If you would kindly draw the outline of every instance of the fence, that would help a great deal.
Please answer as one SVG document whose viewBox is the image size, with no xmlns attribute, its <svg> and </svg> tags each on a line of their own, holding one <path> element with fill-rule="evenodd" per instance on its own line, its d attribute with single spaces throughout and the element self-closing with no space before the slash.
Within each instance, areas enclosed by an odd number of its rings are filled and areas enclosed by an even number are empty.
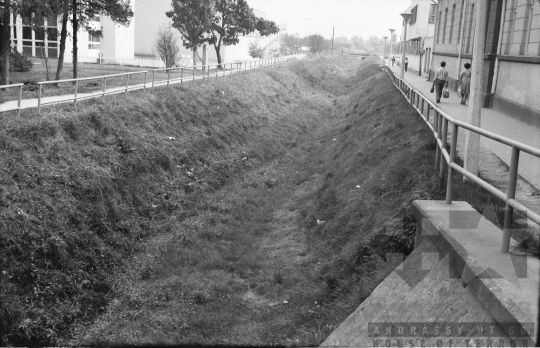
<svg viewBox="0 0 540 348">
<path fill-rule="evenodd" d="M 72 101 L 75 106 L 78 100 L 102 97 L 111 94 L 125 93 L 125 97 L 127 100 L 128 91 L 141 89 L 145 90 L 150 86 L 153 94 L 156 86 L 164 85 L 168 86 L 173 83 L 182 83 L 187 79 L 193 81 L 202 79 L 203 82 L 211 77 L 229 76 L 250 70 L 281 66 L 291 59 L 291 57 L 281 57 L 254 61 L 248 61 L 198 66 L 202 74 L 196 75 L 197 66 L 179 67 L 129 72 L 125 73 L 63 80 L 38 82 L 38 93 L 37 104 L 38 114 L 40 114 L 43 106 L 53 104 Z M 43 86 L 52 84 L 56 85 L 63 83 L 74 83 L 74 91 L 73 96 L 69 95 L 65 95 L 45 101 L 42 96 L 43 92 Z M 102 87 L 101 91 L 93 91 L 80 96 L 79 92 L 80 81 L 102 80 Z M 23 84 L 10 85 L 0 86 L 0 89 L 19 87 L 18 107 L 4 110 L 0 110 L 0 113 L 17 110 L 17 116 L 20 116 L 20 109 L 25 108 L 22 104 L 22 90 Z M 125 85 L 122 87 L 116 87 L 107 89 L 107 79 L 114 78 L 121 78 L 125 76 Z M 144 74 L 144 82 L 129 86 L 130 76 Z M 168 77 L 164 80 L 156 80 L 156 73 L 165 72 Z M 171 79 L 171 72 L 180 71 L 180 77 Z M 190 77 L 186 78 L 183 73 L 187 71 L 191 71 Z M 149 86 L 147 80 L 149 71 L 152 79 Z M 225 69 L 230 64 L 230 70 Z"/>
<path fill-rule="evenodd" d="M 22 106 L 22 92 L 24 84 L 20 83 L 19 84 L 15 84 L 7 85 L 0 86 L 0 91 L 4 89 L 17 88 L 18 88 L 18 90 L 17 107 L 13 109 L 8 109 L 0 112 L 6 112 L 10 111 L 17 110 L 17 115 L 19 118 Z"/>
<path fill-rule="evenodd" d="M 434 135 L 436 143 L 435 166 L 439 171 L 439 177 L 443 179 L 445 162 L 448 168 L 446 192 L 446 204 L 452 204 L 453 177 L 454 170 L 506 203 L 503 229 L 502 252 L 509 253 L 512 222 L 514 209 L 540 226 L 540 215 L 534 212 L 516 200 L 515 197 L 518 174 L 519 156 L 521 151 L 525 152 L 540 158 L 540 150 L 530 146 L 493 133 L 453 118 L 437 107 L 403 80 L 399 78 L 390 70 L 386 69 L 394 84 L 409 101 L 411 108 L 417 111 Z M 507 193 L 501 191 L 459 165 L 455 161 L 456 157 L 457 139 L 459 128 L 475 133 L 511 147 L 512 151 L 511 157 Z M 448 144 L 449 122 L 452 126 L 451 135 L 451 140 Z M 434 113 L 433 126 L 430 121 L 430 113 L 432 109 Z M 450 154 L 446 149 L 450 144 Z"/>
</svg>

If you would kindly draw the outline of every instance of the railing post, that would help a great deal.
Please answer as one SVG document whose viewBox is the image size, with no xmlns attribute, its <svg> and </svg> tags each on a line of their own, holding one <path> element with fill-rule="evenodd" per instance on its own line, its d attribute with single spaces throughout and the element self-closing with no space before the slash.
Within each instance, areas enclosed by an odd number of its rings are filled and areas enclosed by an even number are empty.
<svg viewBox="0 0 540 348">
<path fill-rule="evenodd" d="M 18 97 L 18 106 L 17 117 L 20 117 L 21 113 L 22 99 L 22 89 L 23 85 L 21 85 L 19 86 Z"/>
<path fill-rule="evenodd" d="M 104 77 L 103 80 L 102 98 L 103 102 L 105 100 L 106 88 L 106 77 Z"/>
<path fill-rule="evenodd" d="M 453 123 L 451 141 L 450 158 L 450 162 L 448 166 L 447 185 L 446 200 L 446 204 L 451 204 L 453 195 L 453 169 L 450 165 L 455 162 L 457 142 L 458 125 L 454 124 Z"/>
<path fill-rule="evenodd" d="M 426 113 L 426 121 L 430 122 L 429 121 L 430 115 L 431 106 L 428 102 Z"/>
<path fill-rule="evenodd" d="M 440 116 L 441 118 L 439 122 L 443 121 L 442 122 L 442 129 L 440 139 L 441 137 L 442 143 L 440 158 L 439 177 L 441 181 L 443 179 L 444 169 L 445 160 L 444 156 L 443 149 L 446 149 L 447 139 L 447 134 L 448 120 L 441 115 Z"/>
<path fill-rule="evenodd" d="M 156 69 L 152 70 L 152 94 L 154 94 L 155 90 L 155 70 Z"/>
<path fill-rule="evenodd" d="M 425 99 L 423 98 L 421 98 L 421 114 L 424 115 Z"/>
<path fill-rule="evenodd" d="M 182 66 L 181 71 L 181 80 L 180 78 L 181 85 L 183 83 L 183 79 L 184 69 Z"/>
<path fill-rule="evenodd" d="M 193 69 L 192 82 L 193 85 L 195 76 L 195 71 L 196 67 L 194 65 Z"/>
<path fill-rule="evenodd" d="M 75 82 L 75 86 L 74 101 L 74 105 L 75 107 L 77 103 L 78 89 L 78 84 L 79 80 L 77 80 Z"/>
<path fill-rule="evenodd" d="M 126 79 L 125 94 L 125 100 L 127 100 L 128 90 L 129 82 L 129 78 L 130 74 L 128 72 L 126 75 Z"/>
<path fill-rule="evenodd" d="M 41 107 L 42 91 L 42 86 L 43 85 L 39 84 L 38 93 L 38 114 L 42 113 L 41 112 Z"/>
<path fill-rule="evenodd" d="M 409 92 L 409 101 L 411 109 L 414 109 L 414 98 L 415 100 L 414 94 L 415 94 L 413 89 L 410 89 Z"/>
<path fill-rule="evenodd" d="M 210 69 L 210 64 L 208 64 L 207 69 L 207 83 L 211 82 L 210 81 L 210 71 L 211 67 Z"/>
<path fill-rule="evenodd" d="M 167 71 L 167 88 L 169 88 L 170 80 L 170 71 L 167 67 L 166 73 Z"/>
<path fill-rule="evenodd" d="M 438 168 L 439 164 L 440 156 L 440 149 L 438 144 L 438 140 L 440 136 L 440 123 L 441 125 L 439 112 L 435 110 L 435 115 L 434 113 L 435 121 L 434 133 L 435 139 L 436 152 L 435 157 L 435 168 Z"/>
<path fill-rule="evenodd" d="M 503 228 L 503 236 L 501 252 L 507 253 L 509 252 L 513 215 L 513 207 L 510 206 L 508 202 L 509 199 L 515 199 L 515 194 L 518 174 L 518 170 L 519 158 L 520 150 L 513 146 L 512 145 L 512 150 L 510 166 L 508 186 L 507 193 L 507 199 L 505 209 L 505 216 Z"/>
<path fill-rule="evenodd" d="M 146 92 L 147 78 L 147 71 L 145 71 L 144 74 L 144 85 L 143 89 L 145 93 Z"/>
</svg>

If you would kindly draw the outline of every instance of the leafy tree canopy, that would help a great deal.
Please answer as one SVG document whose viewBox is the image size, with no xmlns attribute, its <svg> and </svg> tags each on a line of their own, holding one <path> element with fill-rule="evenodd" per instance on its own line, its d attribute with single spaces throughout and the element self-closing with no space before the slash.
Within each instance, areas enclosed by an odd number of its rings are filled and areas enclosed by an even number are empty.
<svg viewBox="0 0 540 348">
<path fill-rule="evenodd" d="M 204 43 L 209 41 L 210 37 L 206 33 L 210 31 L 215 14 L 214 0 L 173 0 L 172 3 L 173 10 L 166 12 L 167 16 L 172 19 L 172 26 L 180 32 L 184 48 L 194 50 Z"/>
</svg>

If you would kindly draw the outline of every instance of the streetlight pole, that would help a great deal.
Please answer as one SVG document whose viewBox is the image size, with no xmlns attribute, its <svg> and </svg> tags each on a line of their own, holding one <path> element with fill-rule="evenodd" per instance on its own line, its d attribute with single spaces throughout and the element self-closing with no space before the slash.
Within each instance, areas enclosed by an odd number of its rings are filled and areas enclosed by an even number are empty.
<svg viewBox="0 0 540 348">
<path fill-rule="evenodd" d="M 389 29 L 390 33 L 391 31 L 390 42 L 390 55 L 393 55 L 393 49 L 392 44 L 393 34 L 395 30 L 396 29 Z"/>
<path fill-rule="evenodd" d="M 401 49 L 400 70 L 400 78 L 403 79 L 404 77 L 404 69 L 405 53 L 405 49 L 407 30 L 407 23 L 410 18 L 413 15 L 410 13 L 403 13 L 399 15 L 401 15 L 403 19 L 403 26 L 404 28 L 401 43 Z"/>
<path fill-rule="evenodd" d="M 383 55 L 383 62 L 384 64 L 384 59 L 386 55 L 386 41 L 388 37 L 387 36 L 383 36 L 384 40 Z"/>
</svg>

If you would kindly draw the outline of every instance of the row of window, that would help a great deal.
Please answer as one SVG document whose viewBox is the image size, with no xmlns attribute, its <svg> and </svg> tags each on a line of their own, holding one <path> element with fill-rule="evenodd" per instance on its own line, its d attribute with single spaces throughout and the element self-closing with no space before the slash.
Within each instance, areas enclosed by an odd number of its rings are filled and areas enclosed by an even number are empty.
<svg viewBox="0 0 540 348">
<path fill-rule="evenodd" d="M 12 26 L 11 44 L 16 48 L 20 38 L 22 47 L 22 53 L 31 56 L 38 56 L 47 53 L 48 57 L 58 57 L 59 36 L 57 24 L 58 22 L 56 17 L 49 17 L 46 22 L 42 19 L 41 23 L 36 23 L 41 26 L 34 29 L 24 24 L 29 22 L 22 18 L 22 37 L 18 37 L 17 30 Z M 88 49 L 99 49 L 100 37 L 91 33 L 86 33 L 88 42 Z"/>
<path fill-rule="evenodd" d="M 505 17 L 503 31 L 503 54 L 524 55 L 540 55 L 540 43 L 534 42 L 531 34 L 533 30 L 540 30 L 540 27 L 533 29 L 533 17 L 537 12 L 540 17 L 540 3 L 535 4 L 535 0 L 507 0 L 503 14 Z M 439 20 L 437 25 L 436 40 L 436 44 L 461 44 L 464 49 L 465 53 L 471 53 L 474 39 L 476 11 L 474 2 L 465 8 L 465 0 L 460 0 L 461 6 L 457 7 L 458 1 L 438 12 Z M 533 43 L 538 47 L 538 53 L 533 50 Z M 463 35 L 464 42 L 459 41 Z M 456 25 L 458 30 L 455 32 Z"/>
</svg>

